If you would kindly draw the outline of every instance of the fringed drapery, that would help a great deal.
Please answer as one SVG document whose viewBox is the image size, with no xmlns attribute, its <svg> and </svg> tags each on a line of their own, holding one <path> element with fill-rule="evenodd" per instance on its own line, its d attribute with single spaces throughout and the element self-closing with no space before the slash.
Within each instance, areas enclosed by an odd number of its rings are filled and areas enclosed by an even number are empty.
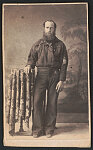
<svg viewBox="0 0 93 150">
<path fill-rule="evenodd" d="M 25 71 L 21 69 L 22 70 L 19 70 L 13 69 L 9 77 L 9 84 L 8 91 L 7 108 L 7 121 L 9 125 L 10 131 L 15 130 L 15 123 L 21 119 L 21 123 L 23 119 L 24 120 L 26 124 L 27 127 L 29 127 L 29 119 L 31 115 L 31 111 L 33 110 L 33 93 L 34 81 L 35 71 L 32 69 L 31 69 L 26 72 Z"/>
</svg>

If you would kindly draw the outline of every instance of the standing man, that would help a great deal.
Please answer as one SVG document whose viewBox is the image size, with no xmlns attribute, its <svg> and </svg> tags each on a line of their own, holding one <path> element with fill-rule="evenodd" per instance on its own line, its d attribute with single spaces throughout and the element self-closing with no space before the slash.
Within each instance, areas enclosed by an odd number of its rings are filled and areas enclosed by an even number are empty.
<svg viewBox="0 0 93 150">
<path fill-rule="evenodd" d="M 31 49 L 28 58 L 27 69 L 31 68 L 34 69 L 36 65 L 37 69 L 37 74 L 35 83 L 34 96 L 34 102 L 33 121 L 33 137 L 36 138 L 40 136 L 45 132 L 45 133 L 47 137 L 51 137 L 53 135 L 55 127 L 56 122 L 57 110 L 57 100 L 59 92 L 62 91 L 63 87 L 63 83 L 66 79 L 66 74 L 68 62 L 68 58 L 66 48 L 63 42 L 59 40 L 56 36 L 56 24 L 55 22 L 51 20 L 48 20 L 44 22 L 43 26 L 44 28 L 43 33 L 43 37 L 34 44 Z M 46 89 L 47 91 L 47 103 L 45 115 L 43 110 L 44 110 L 43 106 L 45 99 L 46 93 Z"/>
</svg>

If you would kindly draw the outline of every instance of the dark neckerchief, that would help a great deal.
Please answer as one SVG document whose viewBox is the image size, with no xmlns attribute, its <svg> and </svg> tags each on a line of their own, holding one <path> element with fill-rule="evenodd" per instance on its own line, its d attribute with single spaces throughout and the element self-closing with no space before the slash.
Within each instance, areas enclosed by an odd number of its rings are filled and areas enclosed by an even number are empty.
<svg viewBox="0 0 93 150">
<path fill-rule="evenodd" d="M 43 39 L 46 46 L 50 48 L 47 48 L 54 53 L 55 52 L 55 48 L 56 36 L 55 36 L 53 40 L 47 40 L 46 36 L 43 36 Z"/>
</svg>

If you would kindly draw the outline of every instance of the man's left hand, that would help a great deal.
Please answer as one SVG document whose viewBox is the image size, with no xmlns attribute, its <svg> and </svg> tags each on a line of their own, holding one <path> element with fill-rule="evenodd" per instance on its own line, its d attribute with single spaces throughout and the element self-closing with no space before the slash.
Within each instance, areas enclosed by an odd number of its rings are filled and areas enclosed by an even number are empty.
<svg viewBox="0 0 93 150">
<path fill-rule="evenodd" d="M 59 81 L 56 86 L 56 90 L 57 92 L 61 92 L 63 90 L 64 86 L 63 81 Z"/>
</svg>

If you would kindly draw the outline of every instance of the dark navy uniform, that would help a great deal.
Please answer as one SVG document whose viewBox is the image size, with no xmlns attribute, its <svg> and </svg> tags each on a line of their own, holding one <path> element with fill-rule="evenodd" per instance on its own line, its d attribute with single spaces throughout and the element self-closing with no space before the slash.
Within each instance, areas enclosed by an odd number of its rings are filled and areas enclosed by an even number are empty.
<svg viewBox="0 0 93 150">
<path fill-rule="evenodd" d="M 68 58 L 66 48 L 63 42 L 61 41 L 56 37 L 55 36 L 54 40 L 49 42 L 44 38 L 41 39 L 34 44 L 31 49 L 28 58 L 28 65 L 31 65 L 31 69 L 32 67 L 34 69 L 36 65 L 38 71 L 37 74 L 35 86 L 34 97 L 34 105 L 33 124 L 33 132 L 37 133 L 43 130 L 45 130 L 47 134 L 54 130 L 56 122 L 57 108 L 57 102 L 58 94 L 56 91 L 56 86 L 59 81 L 65 81 L 66 79 L 66 74 L 68 62 Z M 46 88 L 48 90 L 47 97 L 47 104 L 45 116 L 43 116 L 43 103 L 45 99 L 46 92 Z"/>
</svg>

